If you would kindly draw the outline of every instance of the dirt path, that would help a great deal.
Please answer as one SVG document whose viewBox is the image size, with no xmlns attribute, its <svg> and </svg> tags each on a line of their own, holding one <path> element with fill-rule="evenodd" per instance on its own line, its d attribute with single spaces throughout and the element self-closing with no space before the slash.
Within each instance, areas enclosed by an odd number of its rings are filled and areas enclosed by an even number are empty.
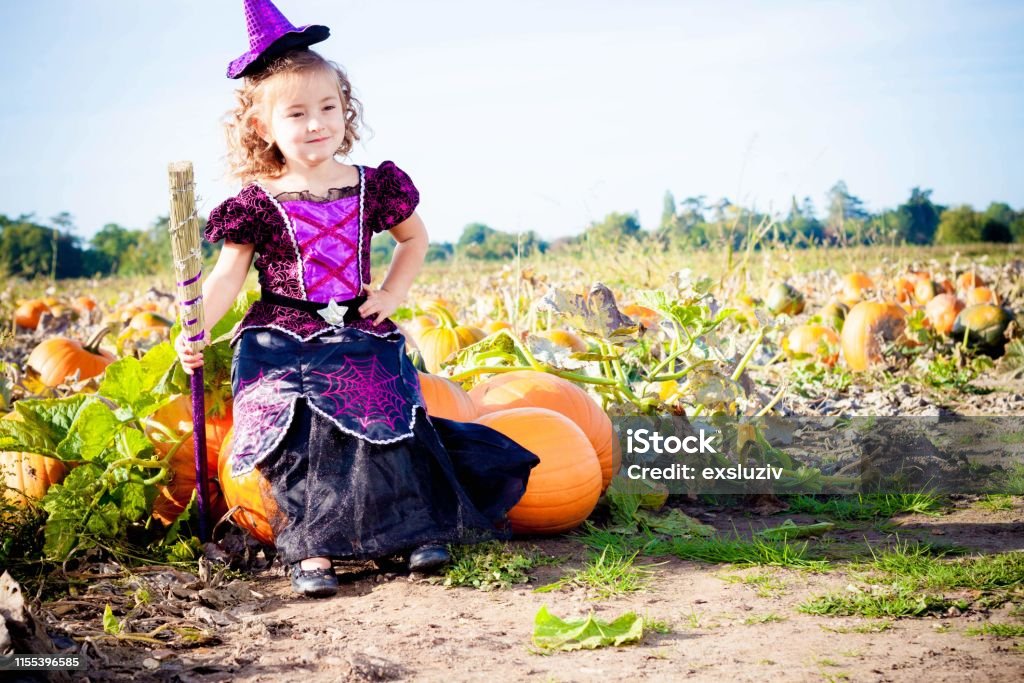
<svg viewBox="0 0 1024 683">
<path fill-rule="evenodd" d="M 317 601 L 292 596 L 286 577 L 277 567 L 254 578 L 252 586 L 264 599 L 232 610 L 240 621 L 220 630 L 221 644 L 170 653 L 150 675 L 156 680 L 215 681 L 343 681 L 347 680 L 460 681 L 604 681 L 613 680 L 760 681 L 1020 681 L 1024 675 L 1022 640 L 966 635 L 967 628 L 985 623 L 1022 623 L 1022 605 L 1008 604 L 991 612 L 896 620 L 883 632 L 864 632 L 884 620 L 809 616 L 796 611 L 801 601 L 827 591 L 842 591 L 857 578 L 844 569 L 821 573 L 767 567 L 739 568 L 670 559 L 657 567 L 649 590 L 595 603 L 580 592 L 533 593 L 532 587 L 554 580 L 585 557 L 576 541 L 557 539 L 516 545 L 570 558 L 564 565 L 536 568 L 530 585 L 493 592 L 447 588 L 420 579 L 353 566 L 344 567 L 342 592 L 332 599 Z M 532 619 L 542 605 L 561 618 L 583 617 L 592 608 L 599 618 L 610 620 L 629 610 L 671 624 L 669 634 L 648 634 L 639 646 L 540 655 L 531 647 Z M 1024 550 L 1024 508 L 1020 499 L 1013 510 L 994 512 L 965 508 L 940 517 L 907 516 L 894 520 L 902 537 L 972 546 L 981 552 Z M 743 530 L 764 526 L 765 518 L 717 516 L 718 526 Z M 734 579 L 754 575 L 771 575 L 770 592 Z M 837 533 L 834 542 L 864 543 L 864 532 Z M 885 542 L 880 532 L 868 542 Z"/>
</svg>

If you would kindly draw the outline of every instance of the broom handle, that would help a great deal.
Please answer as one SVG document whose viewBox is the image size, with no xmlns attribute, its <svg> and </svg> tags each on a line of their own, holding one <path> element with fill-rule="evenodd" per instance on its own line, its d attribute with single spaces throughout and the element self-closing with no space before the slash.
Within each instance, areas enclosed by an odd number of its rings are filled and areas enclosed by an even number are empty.
<svg viewBox="0 0 1024 683">
<path fill-rule="evenodd" d="M 198 219 L 196 212 L 192 162 L 173 162 L 168 167 L 171 204 L 169 226 L 179 305 L 181 312 L 182 334 L 186 334 L 191 350 L 198 352 L 204 347 L 204 310 L 201 291 L 202 261 Z M 195 478 L 198 509 L 199 540 L 203 543 L 209 542 L 208 474 L 205 423 L 204 374 L 201 366 L 193 370 L 190 382 L 192 404 Z"/>
</svg>

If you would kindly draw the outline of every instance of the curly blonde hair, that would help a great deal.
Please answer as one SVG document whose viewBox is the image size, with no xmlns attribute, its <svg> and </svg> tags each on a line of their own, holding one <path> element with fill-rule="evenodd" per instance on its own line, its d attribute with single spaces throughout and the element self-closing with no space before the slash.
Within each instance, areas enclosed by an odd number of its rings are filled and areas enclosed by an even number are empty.
<svg viewBox="0 0 1024 683">
<path fill-rule="evenodd" d="M 267 143 L 259 133 L 256 125 L 258 120 L 267 121 L 275 93 L 284 85 L 292 83 L 299 77 L 322 74 L 336 78 L 345 112 L 346 126 L 343 140 L 336 153 L 345 156 L 350 152 L 355 142 L 360 139 L 358 132 L 362 117 L 362 105 L 352 94 L 351 84 L 345 72 L 340 66 L 311 50 L 301 50 L 287 53 L 270 63 L 267 68 L 253 76 L 245 78 L 242 87 L 236 91 L 236 107 L 225 115 L 224 125 L 228 146 L 227 162 L 229 175 L 246 183 L 261 178 L 277 178 L 284 172 L 285 160 L 276 143 Z"/>
</svg>

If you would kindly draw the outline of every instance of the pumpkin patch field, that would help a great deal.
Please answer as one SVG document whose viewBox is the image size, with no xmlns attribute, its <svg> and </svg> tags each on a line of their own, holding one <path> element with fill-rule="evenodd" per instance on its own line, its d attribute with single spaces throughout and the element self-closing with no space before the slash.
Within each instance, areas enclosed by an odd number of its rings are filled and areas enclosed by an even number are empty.
<svg viewBox="0 0 1024 683">
<path fill-rule="evenodd" d="M 0 295 L 0 564 L 6 632 L 34 653 L 80 653 L 85 664 L 67 680 L 522 680 L 1019 681 L 1024 673 L 1024 251 L 1019 247 L 875 247 L 792 250 L 765 245 L 733 253 L 584 245 L 509 261 L 430 263 L 395 316 L 419 375 L 427 415 L 490 426 L 540 458 L 520 503 L 508 514 L 513 540 L 450 548 L 455 561 L 436 576 L 409 573 L 401 557 L 336 564 L 342 590 L 330 600 L 294 596 L 276 554 L 266 484 L 255 471 L 236 479 L 225 465 L 232 446 L 231 331 L 260 293 L 253 277 L 205 349 L 205 429 L 213 540 L 202 545 L 197 534 L 192 405 L 171 341 L 179 332 L 171 278 L 6 282 Z M 624 425 L 633 419 L 666 419 L 686 430 L 714 424 L 722 441 L 717 466 L 758 464 L 781 474 L 772 490 L 686 490 L 632 475 Z M 877 444 L 884 419 L 923 427 L 908 443 L 928 456 L 872 452 L 854 470 L 844 461 L 849 423 L 871 420 L 859 443 Z M 766 424 L 818 424 L 811 448 L 799 451 L 800 431 L 779 447 Z M 934 436 L 951 424 L 967 435 L 952 446 Z M 876 469 L 901 486 L 870 488 Z M 910 465 L 896 473 L 885 468 L 896 455 Z"/>
</svg>

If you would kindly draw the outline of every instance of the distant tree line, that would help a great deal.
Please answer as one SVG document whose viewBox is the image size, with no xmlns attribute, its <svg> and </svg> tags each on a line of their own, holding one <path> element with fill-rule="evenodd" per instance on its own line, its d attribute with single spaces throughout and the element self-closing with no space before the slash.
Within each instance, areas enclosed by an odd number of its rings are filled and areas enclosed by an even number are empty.
<svg viewBox="0 0 1024 683">
<path fill-rule="evenodd" d="M 585 242 L 605 244 L 629 240 L 648 240 L 659 246 L 710 247 L 731 244 L 738 246 L 757 228 L 767 229 L 764 238 L 797 246 L 874 244 L 948 244 L 974 242 L 1024 242 L 1024 210 L 1015 210 L 1004 202 L 993 202 L 982 212 L 968 205 L 948 207 L 933 203 L 930 190 L 913 187 L 907 200 L 895 208 L 871 214 L 841 180 L 827 192 L 824 215 L 820 217 L 810 197 L 792 201 L 787 213 L 774 216 L 735 204 L 724 198 L 710 204 L 704 195 L 677 200 L 671 192 L 665 192 L 663 213 L 656 229 L 644 230 L 636 213 L 613 213 L 588 225 L 580 234 L 547 242 L 533 232 L 505 232 L 480 223 L 468 224 L 456 242 L 431 242 L 426 261 L 443 261 L 456 257 L 474 260 L 497 261 L 554 250 Z M 109 222 L 87 240 L 78 237 L 72 216 L 63 212 L 42 225 L 31 213 L 13 218 L 0 214 L 0 276 L 65 278 L 115 275 L 144 275 L 170 270 L 170 247 L 166 216 L 158 217 L 148 229 L 131 229 Z M 389 262 L 396 244 L 389 234 L 381 233 L 371 241 L 371 259 L 376 266 Z M 211 258 L 217 250 L 204 242 L 204 256 Z"/>
</svg>

